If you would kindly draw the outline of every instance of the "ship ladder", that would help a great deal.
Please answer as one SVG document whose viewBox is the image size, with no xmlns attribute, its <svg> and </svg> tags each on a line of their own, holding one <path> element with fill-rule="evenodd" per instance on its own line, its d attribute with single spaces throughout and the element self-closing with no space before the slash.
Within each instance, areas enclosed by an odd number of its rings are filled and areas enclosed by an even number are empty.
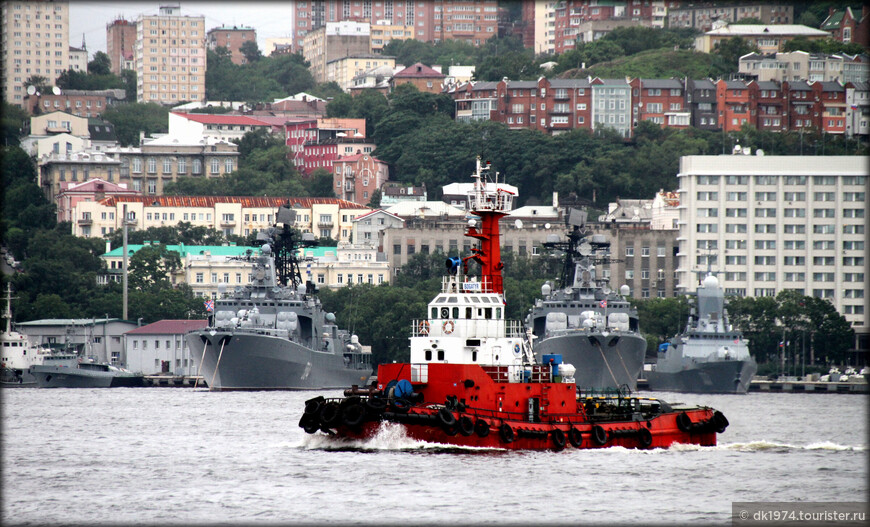
<svg viewBox="0 0 870 527">
<path fill-rule="evenodd" d="M 214 381 L 218 372 L 219 365 L 225 345 L 227 341 L 226 339 L 222 339 L 222 343 L 221 348 L 217 362 L 215 367 L 215 371 L 212 378 L 211 382 L 209 384 L 209 389 L 213 391 Z"/>
<path fill-rule="evenodd" d="M 614 382 L 617 387 L 619 386 L 619 383 L 615 377 L 615 376 L 607 360 L 600 343 L 596 341 L 596 344 L 602 356 L 602 358 L 608 370 L 609 371 Z"/>
<path fill-rule="evenodd" d="M 199 364 L 197 370 L 197 375 L 195 381 L 194 388 L 197 388 L 199 379 L 201 374 L 202 363 L 203 363 L 205 354 L 210 340 L 206 340 L 205 342 L 203 351 L 200 363 Z"/>
</svg>

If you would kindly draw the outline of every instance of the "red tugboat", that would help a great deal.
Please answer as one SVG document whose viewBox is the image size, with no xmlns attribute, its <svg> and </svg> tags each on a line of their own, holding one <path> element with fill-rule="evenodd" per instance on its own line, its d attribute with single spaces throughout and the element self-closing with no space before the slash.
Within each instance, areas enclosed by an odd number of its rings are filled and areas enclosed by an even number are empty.
<svg viewBox="0 0 870 527">
<path fill-rule="evenodd" d="M 616 446 L 632 448 L 667 447 L 675 443 L 715 446 L 717 433 L 723 432 L 729 423 L 722 413 L 707 407 L 673 407 L 662 400 L 634 397 L 628 391 L 608 396 L 578 394 L 572 365 L 562 363 L 561 355 L 543 355 L 541 364 L 536 362 L 528 336 L 518 321 L 505 320 L 499 220 L 509 213 L 514 196 L 499 186 L 497 172 L 494 181 L 486 181 L 491 171 L 478 160 L 472 190 L 469 195 L 468 211 L 478 218 L 470 220 L 466 235 L 480 242 L 466 258 L 449 258 L 441 292 L 429 304 L 428 318 L 413 322 L 409 363 L 380 364 L 376 383 L 364 388 L 355 386 L 345 391 L 344 398 L 327 399 L 321 396 L 308 400 L 299 425 L 310 435 L 321 431 L 340 438 L 360 439 L 374 437 L 384 422 L 403 424 L 409 437 L 429 442 L 463 446 L 524 450 L 561 450 L 565 448 L 598 448 Z M 469 276 L 468 267 L 472 260 L 480 265 L 479 275 Z"/>
</svg>

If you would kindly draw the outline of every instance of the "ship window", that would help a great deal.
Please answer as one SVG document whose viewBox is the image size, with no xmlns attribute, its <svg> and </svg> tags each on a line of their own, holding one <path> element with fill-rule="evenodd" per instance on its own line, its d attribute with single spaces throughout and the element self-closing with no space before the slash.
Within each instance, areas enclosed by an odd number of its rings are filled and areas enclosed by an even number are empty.
<svg viewBox="0 0 870 527">
<path fill-rule="evenodd" d="M 453 307 L 452 310 L 452 314 L 454 319 L 458 319 L 459 317 L 459 308 L 457 307 Z"/>
<path fill-rule="evenodd" d="M 473 296 L 471 299 L 473 303 L 479 303 L 480 301 L 479 297 Z"/>
<path fill-rule="evenodd" d="M 473 351 L 472 354 L 472 361 L 475 362 L 477 361 L 477 351 Z"/>
<path fill-rule="evenodd" d="M 435 302 L 442 303 L 446 301 L 446 297 L 438 297 Z"/>
<path fill-rule="evenodd" d="M 439 317 L 437 315 L 438 313 L 438 309 L 437 307 L 433 307 L 432 309 L 432 313 L 431 318 L 435 319 Z"/>
<path fill-rule="evenodd" d="M 487 303 L 490 301 L 489 298 L 490 297 L 481 297 L 482 302 Z"/>
<path fill-rule="evenodd" d="M 457 297 L 451 296 L 452 297 L 448 297 L 448 303 L 457 303 Z"/>
<path fill-rule="evenodd" d="M 439 349 L 437 354 L 439 362 L 444 360 L 444 350 Z"/>
<path fill-rule="evenodd" d="M 449 308 L 445 307 L 441 308 L 441 317 L 442 319 L 446 319 L 449 318 Z"/>
<path fill-rule="evenodd" d="M 492 308 L 485 308 L 485 318 L 488 319 L 492 319 Z"/>
<path fill-rule="evenodd" d="M 465 314 L 465 318 L 467 319 L 471 319 L 472 317 L 472 308 L 468 307 L 470 308 L 466 308 Z"/>
<path fill-rule="evenodd" d="M 425 354 L 425 360 L 427 361 L 431 361 L 432 359 L 432 353 L 430 349 L 426 349 Z"/>
<path fill-rule="evenodd" d="M 496 319 L 501 319 L 501 308 L 496 308 Z"/>
</svg>

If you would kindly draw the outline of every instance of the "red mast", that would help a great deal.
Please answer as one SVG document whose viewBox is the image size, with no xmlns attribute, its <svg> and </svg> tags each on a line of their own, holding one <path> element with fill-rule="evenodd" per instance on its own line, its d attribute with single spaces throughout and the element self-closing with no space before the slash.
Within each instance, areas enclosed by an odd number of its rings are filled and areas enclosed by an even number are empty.
<svg viewBox="0 0 870 527">
<path fill-rule="evenodd" d="M 501 272 L 504 266 L 500 254 L 500 233 L 499 220 L 510 212 L 513 197 L 513 193 L 499 187 L 496 174 L 495 182 L 487 183 L 485 176 L 489 171 L 491 163 L 487 162 L 485 167 L 481 166 L 480 158 L 477 158 L 477 171 L 471 176 L 475 179 L 473 189 L 468 198 L 468 211 L 480 218 L 479 226 L 470 221 L 466 235 L 480 241 L 480 247 L 472 250 L 473 255 L 463 258 L 464 267 L 467 272 L 467 260 L 476 260 L 481 266 L 482 292 L 503 294 L 503 278 Z"/>
</svg>

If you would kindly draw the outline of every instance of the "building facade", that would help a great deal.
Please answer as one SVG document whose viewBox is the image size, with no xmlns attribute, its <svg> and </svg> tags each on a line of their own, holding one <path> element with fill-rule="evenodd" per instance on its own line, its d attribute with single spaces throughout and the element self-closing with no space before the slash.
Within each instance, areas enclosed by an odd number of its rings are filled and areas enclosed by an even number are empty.
<svg viewBox="0 0 870 527">
<path fill-rule="evenodd" d="M 353 85 L 354 78 L 364 72 L 379 68 L 389 68 L 390 72 L 395 66 L 395 58 L 378 54 L 369 53 L 365 54 L 355 55 L 335 59 L 327 63 L 326 68 L 326 78 L 337 83 L 342 90 L 348 92 Z"/>
<path fill-rule="evenodd" d="M 333 161 L 333 183 L 335 194 L 342 199 L 362 204 L 370 203 L 375 190 L 380 189 L 389 178 L 389 168 L 386 164 L 369 154 L 361 154 L 363 153 L 339 158 Z"/>
<path fill-rule="evenodd" d="M 137 21 L 136 51 L 135 55 L 137 78 L 137 102 L 151 102 L 167 105 L 172 105 L 189 101 L 202 101 L 205 97 L 206 49 L 205 16 L 181 16 L 180 7 L 176 6 L 160 6 L 158 15 L 142 15 Z"/>
<path fill-rule="evenodd" d="M 679 178 L 680 211 L 679 264 L 677 272 L 680 290 L 695 291 L 698 281 L 693 273 L 706 270 L 708 265 L 718 272 L 722 283 L 728 293 L 744 296 L 774 296 L 782 290 L 793 290 L 805 295 L 828 299 L 858 332 L 867 332 L 869 324 L 865 295 L 868 266 L 866 255 L 868 169 L 865 158 L 858 156 L 788 156 L 727 155 L 723 156 L 688 156 L 681 158 Z"/>
<path fill-rule="evenodd" d="M 668 27 L 675 28 L 692 28 L 702 31 L 710 31 L 716 21 L 731 23 L 737 22 L 746 18 L 752 18 L 760 20 L 766 24 L 792 24 L 794 20 L 793 13 L 793 6 L 789 4 L 763 3 L 734 4 L 724 5 L 710 2 L 699 5 L 676 3 L 667 10 Z"/>
<path fill-rule="evenodd" d="M 106 25 L 106 37 L 107 53 L 111 62 L 111 72 L 119 77 L 124 69 L 135 69 L 135 56 L 137 32 L 136 29 L 136 23 L 122 18 L 118 18 Z"/>
<path fill-rule="evenodd" d="M 206 42 L 208 49 L 214 50 L 218 47 L 225 47 L 230 53 L 231 61 L 238 65 L 244 64 L 248 61 L 240 48 L 247 42 L 252 42 L 257 43 L 256 30 L 250 27 L 238 26 L 222 26 L 208 30 L 206 37 Z"/>
<path fill-rule="evenodd" d="M 163 320 L 134 329 L 124 334 L 124 341 L 127 352 L 126 368 L 131 370 L 147 374 L 170 374 L 178 376 L 193 376 L 198 374 L 196 366 L 201 358 L 191 356 L 190 350 L 184 339 L 184 335 L 190 331 L 202 329 L 207 326 L 207 320 L 188 319 L 186 320 Z"/>
<path fill-rule="evenodd" d="M 92 90 L 63 90 L 57 89 L 57 93 L 27 95 L 24 99 L 24 107 L 34 115 L 56 111 L 63 111 L 79 117 L 91 118 L 98 117 L 108 108 L 119 102 L 124 102 L 126 98 L 126 92 L 122 89 Z"/>
<path fill-rule="evenodd" d="M 49 85 L 53 85 L 58 76 L 69 69 L 69 6 L 67 1 L 30 0 L 26 1 L 3 1 L 2 8 L 2 63 L 2 90 L 3 100 L 22 107 L 27 90 L 24 84 L 31 76 L 40 76 L 45 78 Z"/>
<path fill-rule="evenodd" d="M 781 52 L 785 43 L 796 38 L 804 38 L 811 41 L 828 39 L 831 33 L 817 29 L 795 24 L 770 25 L 748 24 L 725 25 L 718 28 L 714 23 L 714 28 L 695 38 L 695 50 L 706 53 L 711 53 L 721 43 L 734 37 L 739 37 L 756 46 L 761 53 L 772 53 Z"/>
<path fill-rule="evenodd" d="M 125 333 L 137 327 L 136 323 L 114 318 L 87 318 L 85 319 L 44 319 L 18 323 L 17 329 L 42 346 L 50 347 L 56 349 L 72 351 L 100 362 L 109 362 L 115 366 L 126 367 L 126 352 L 123 339 Z"/>
<path fill-rule="evenodd" d="M 316 82 L 328 82 L 327 73 L 327 63 L 340 58 L 356 55 L 363 55 L 371 53 L 370 24 L 344 21 L 342 22 L 330 22 L 306 34 L 303 39 L 302 55 L 310 64 L 309 69 Z"/>
</svg>

